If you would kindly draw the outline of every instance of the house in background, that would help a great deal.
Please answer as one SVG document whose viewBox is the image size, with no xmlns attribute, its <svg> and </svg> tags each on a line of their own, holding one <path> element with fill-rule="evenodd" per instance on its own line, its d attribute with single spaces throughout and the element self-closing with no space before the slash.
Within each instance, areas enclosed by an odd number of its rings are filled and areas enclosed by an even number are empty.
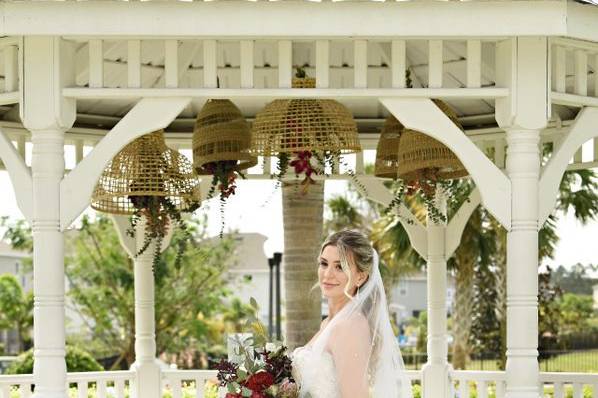
<svg viewBox="0 0 598 398">
<path fill-rule="evenodd" d="M 11 245 L 3 241 L 0 241 L 0 275 L 5 274 L 10 274 L 15 276 L 19 281 L 24 291 L 27 292 L 31 291 L 33 287 L 33 278 L 32 273 L 25 272 L 23 265 L 24 259 L 28 258 L 29 254 L 25 252 L 14 250 Z M 18 350 L 18 335 L 16 330 L 0 330 L 0 345 L 4 347 L 4 353 L 12 354 L 16 354 Z"/>
<path fill-rule="evenodd" d="M 258 233 L 241 233 L 233 235 L 236 242 L 236 263 L 229 271 L 229 277 L 235 287 L 235 295 L 244 303 L 248 303 L 252 297 L 257 301 L 259 308 L 259 316 L 264 325 L 268 325 L 269 305 L 269 295 L 270 271 L 268 263 L 268 258 L 264 251 L 264 247 L 267 237 Z M 283 282 L 284 278 L 281 266 L 281 291 L 280 296 L 282 302 L 284 299 L 284 289 Z"/>
<path fill-rule="evenodd" d="M 427 278 L 425 273 L 422 272 L 404 277 L 393 288 L 389 298 L 389 310 L 391 315 L 397 324 L 401 324 L 413 317 L 417 318 L 421 312 L 427 310 Z M 451 314 L 454 303 L 455 291 L 454 279 L 449 276 L 447 282 L 447 314 Z"/>
</svg>

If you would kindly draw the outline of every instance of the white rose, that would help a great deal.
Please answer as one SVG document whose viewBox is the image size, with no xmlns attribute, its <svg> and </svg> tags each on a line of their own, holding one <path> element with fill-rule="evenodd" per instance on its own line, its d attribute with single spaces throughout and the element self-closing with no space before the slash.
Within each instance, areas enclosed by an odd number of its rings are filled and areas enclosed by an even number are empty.
<svg viewBox="0 0 598 398">
<path fill-rule="evenodd" d="M 272 352 L 276 350 L 277 348 L 276 344 L 271 342 L 267 342 L 269 343 L 266 343 L 265 348 L 267 351 Z"/>
</svg>

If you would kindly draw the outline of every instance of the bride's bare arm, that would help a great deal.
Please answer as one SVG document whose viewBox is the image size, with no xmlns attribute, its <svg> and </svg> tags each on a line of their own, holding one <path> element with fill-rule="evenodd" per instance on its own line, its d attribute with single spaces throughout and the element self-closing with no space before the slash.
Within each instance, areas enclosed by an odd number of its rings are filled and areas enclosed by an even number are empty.
<svg viewBox="0 0 598 398">
<path fill-rule="evenodd" d="M 329 343 L 329 348 L 334 360 L 340 390 L 342 398 L 369 398 L 369 390 L 367 374 L 368 363 L 370 352 L 370 333 L 367 321 L 364 317 L 356 315 L 336 325 L 332 332 Z"/>
</svg>

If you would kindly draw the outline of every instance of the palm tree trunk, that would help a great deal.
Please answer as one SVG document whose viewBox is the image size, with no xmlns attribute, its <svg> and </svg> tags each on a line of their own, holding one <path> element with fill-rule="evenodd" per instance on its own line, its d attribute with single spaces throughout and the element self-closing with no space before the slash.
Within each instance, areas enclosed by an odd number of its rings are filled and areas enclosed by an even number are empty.
<svg viewBox="0 0 598 398">
<path fill-rule="evenodd" d="M 317 257 L 322 240 L 323 224 L 324 184 L 318 183 L 309 187 L 309 191 L 305 194 L 301 194 L 301 187 L 298 182 L 284 183 L 282 191 L 283 205 L 284 240 L 285 250 L 283 258 L 285 291 L 286 345 L 291 349 L 306 344 L 319 329 L 321 318 L 321 297 L 319 289 L 311 290 L 317 281 Z"/>
<path fill-rule="evenodd" d="M 455 309 L 453 327 L 453 333 L 454 337 L 453 346 L 453 357 L 452 364 L 455 369 L 465 369 L 470 355 L 470 347 L 469 342 L 472 318 L 475 257 L 471 251 L 471 247 L 461 246 L 456 253 L 456 263 Z"/>
<path fill-rule="evenodd" d="M 496 250 L 496 289 L 497 293 L 496 300 L 496 312 L 501 331 L 500 335 L 501 339 L 500 366 L 501 369 L 505 369 L 506 361 L 506 293 L 506 231 L 493 219 L 493 226 L 496 230 L 497 241 Z"/>
</svg>

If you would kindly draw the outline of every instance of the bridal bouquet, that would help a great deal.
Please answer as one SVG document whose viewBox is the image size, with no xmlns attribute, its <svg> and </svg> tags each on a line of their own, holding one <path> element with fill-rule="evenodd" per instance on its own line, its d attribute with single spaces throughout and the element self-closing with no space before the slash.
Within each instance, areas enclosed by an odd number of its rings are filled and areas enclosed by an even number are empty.
<svg viewBox="0 0 598 398">
<path fill-rule="evenodd" d="M 298 389 L 291 375 L 291 360 L 287 354 L 284 346 L 277 347 L 268 342 L 263 349 L 255 349 L 239 345 L 239 355 L 242 359 L 239 363 L 223 360 L 217 365 L 219 385 L 228 389 L 225 398 L 298 398 Z"/>
</svg>

